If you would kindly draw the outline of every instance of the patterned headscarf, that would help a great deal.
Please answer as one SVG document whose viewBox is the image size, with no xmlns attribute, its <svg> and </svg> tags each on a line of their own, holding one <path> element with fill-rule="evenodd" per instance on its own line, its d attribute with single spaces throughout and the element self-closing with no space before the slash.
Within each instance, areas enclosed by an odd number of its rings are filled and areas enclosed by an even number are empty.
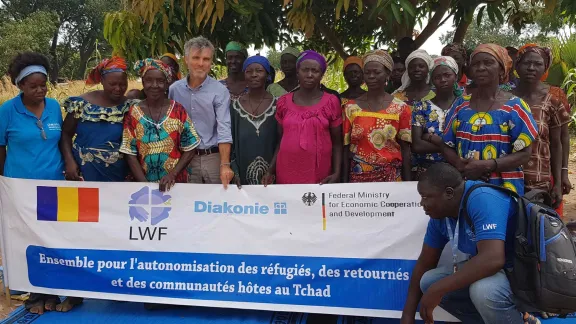
<svg viewBox="0 0 576 324">
<path fill-rule="evenodd" d="M 545 81 L 548 77 L 549 70 L 551 65 L 553 61 L 553 57 L 550 48 L 546 47 L 541 47 L 536 44 L 530 43 L 521 47 L 518 52 L 518 57 L 517 62 L 520 62 L 525 54 L 532 52 L 539 54 L 543 58 L 545 66 L 545 74 L 542 76 L 541 81 Z"/>
<path fill-rule="evenodd" d="M 319 63 L 323 74 L 324 72 L 325 74 L 327 67 L 327 63 L 325 57 L 320 54 L 312 50 L 306 50 L 300 54 L 297 60 L 296 67 L 298 69 L 303 61 L 307 60 L 311 60 L 315 61 Z"/>
<path fill-rule="evenodd" d="M 86 83 L 88 85 L 95 85 L 101 83 L 102 77 L 108 73 L 117 72 L 121 72 L 125 73 L 127 69 L 127 65 L 125 59 L 120 57 L 114 56 L 112 58 L 106 59 L 99 63 L 96 67 L 92 69 L 87 78 Z"/>
<path fill-rule="evenodd" d="M 237 51 L 243 54 L 245 57 L 246 58 L 248 57 L 248 53 L 245 45 L 239 42 L 233 41 L 231 41 L 226 45 L 225 52 L 226 53 L 230 51 Z"/>
<path fill-rule="evenodd" d="M 436 67 L 441 66 L 446 66 L 450 68 L 457 76 L 459 71 L 458 66 L 456 62 L 452 57 L 448 56 L 442 56 L 434 59 L 432 68 L 430 70 L 430 76 Z"/>
<path fill-rule="evenodd" d="M 445 66 L 449 67 L 455 74 L 457 78 L 458 75 L 458 71 L 459 72 L 458 66 L 456 62 L 452 57 L 448 56 L 440 56 L 442 57 L 435 58 L 433 63 L 433 67 L 430 70 L 430 78 L 433 72 L 437 67 L 441 66 Z M 453 87 L 456 97 L 462 96 L 463 90 L 458 84 L 458 80 L 457 79 Z M 432 78 L 431 77 L 429 81 L 432 82 Z"/>
<path fill-rule="evenodd" d="M 365 65 L 370 62 L 377 62 L 383 65 L 391 72 L 393 68 L 394 63 L 392 58 L 388 52 L 383 50 L 375 50 L 367 53 L 364 57 L 364 65 Z"/>
<path fill-rule="evenodd" d="M 467 51 L 463 44 L 457 43 L 450 43 L 442 49 L 441 54 L 443 56 L 450 56 L 450 53 L 460 53 L 463 57 L 466 62 L 467 58 Z"/>
<path fill-rule="evenodd" d="M 421 59 L 425 61 L 428 66 L 429 70 L 431 70 L 433 63 L 433 59 L 424 49 L 420 49 L 411 53 L 407 58 L 405 63 L 406 69 L 402 77 L 402 85 L 398 88 L 397 92 L 401 92 L 407 89 L 411 83 L 410 78 L 408 74 L 408 69 L 410 62 L 416 59 Z M 426 83 L 429 83 L 430 77 L 429 73 L 427 77 Z"/>
<path fill-rule="evenodd" d="M 159 58 L 161 59 L 165 57 L 167 57 L 171 59 L 177 64 L 178 64 L 178 60 L 176 56 L 174 54 L 170 53 L 165 53 Z M 173 73 L 177 72 L 176 73 L 175 77 L 173 74 L 173 78 L 174 77 L 178 80 L 182 79 L 182 74 L 179 70 L 178 72 L 174 71 L 173 72 Z"/>
<path fill-rule="evenodd" d="M 297 58 L 298 58 L 301 52 L 297 49 L 293 47 L 287 47 L 281 52 L 281 56 L 285 54 L 289 54 L 295 56 Z"/>
<path fill-rule="evenodd" d="M 501 83 L 507 83 L 509 79 L 509 73 L 512 68 L 512 60 L 508 54 L 506 49 L 496 44 L 479 44 L 473 52 L 470 57 L 471 62 L 474 56 L 480 53 L 486 53 L 492 55 L 500 64 L 504 70 L 504 75 L 500 82 Z"/>
<path fill-rule="evenodd" d="M 146 59 L 138 61 L 134 65 L 134 69 L 142 78 L 149 70 L 158 70 L 162 72 L 165 76 L 169 84 L 172 80 L 173 76 L 172 69 L 166 64 L 159 60 L 154 59 L 150 58 L 146 58 Z"/>
<path fill-rule="evenodd" d="M 356 64 L 361 68 L 363 68 L 364 61 L 359 57 L 357 56 L 350 56 L 344 61 L 343 70 L 344 72 L 348 66 L 352 64 Z"/>
</svg>

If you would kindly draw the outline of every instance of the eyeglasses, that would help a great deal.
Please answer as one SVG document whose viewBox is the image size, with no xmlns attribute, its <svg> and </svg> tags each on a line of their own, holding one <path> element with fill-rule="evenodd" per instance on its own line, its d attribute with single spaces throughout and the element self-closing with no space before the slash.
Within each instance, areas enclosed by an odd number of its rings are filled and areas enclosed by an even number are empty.
<svg viewBox="0 0 576 324">
<path fill-rule="evenodd" d="M 41 120 L 39 118 L 36 123 L 37 127 L 40 129 L 41 133 L 41 137 L 45 140 L 47 140 L 47 136 L 43 127 L 43 124 Z"/>
</svg>

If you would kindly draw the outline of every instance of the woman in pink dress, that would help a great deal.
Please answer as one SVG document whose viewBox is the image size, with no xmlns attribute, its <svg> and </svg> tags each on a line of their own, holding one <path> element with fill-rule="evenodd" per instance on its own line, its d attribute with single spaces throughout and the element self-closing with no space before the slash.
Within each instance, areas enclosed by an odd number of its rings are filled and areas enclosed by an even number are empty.
<svg viewBox="0 0 576 324">
<path fill-rule="evenodd" d="M 335 183 L 339 181 L 340 177 L 342 157 L 342 116 L 339 97 L 322 90 L 320 82 L 326 70 L 326 61 L 322 55 L 313 51 L 303 51 L 297 61 L 297 71 L 300 87 L 295 91 L 282 96 L 278 101 L 276 117 L 278 124 L 280 143 L 267 175 L 263 179 L 264 184 L 272 183 L 275 175 L 277 184 L 290 184 Z"/>
</svg>

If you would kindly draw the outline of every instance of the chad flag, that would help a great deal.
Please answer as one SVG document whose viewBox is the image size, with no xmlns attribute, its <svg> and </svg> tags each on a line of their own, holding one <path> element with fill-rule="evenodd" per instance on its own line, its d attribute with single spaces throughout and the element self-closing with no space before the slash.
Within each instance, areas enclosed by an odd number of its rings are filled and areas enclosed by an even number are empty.
<svg viewBox="0 0 576 324">
<path fill-rule="evenodd" d="M 99 188 L 93 188 L 54 187 L 41 186 L 37 186 L 37 220 L 44 221 L 73 222 L 99 222 Z"/>
</svg>

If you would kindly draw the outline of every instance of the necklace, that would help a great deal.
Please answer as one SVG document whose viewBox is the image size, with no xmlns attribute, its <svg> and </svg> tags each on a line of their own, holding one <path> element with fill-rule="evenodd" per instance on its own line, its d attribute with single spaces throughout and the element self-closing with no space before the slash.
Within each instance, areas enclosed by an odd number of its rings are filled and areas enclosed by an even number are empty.
<svg viewBox="0 0 576 324">
<path fill-rule="evenodd" d="M 373 112 L 376 112 L 382 110 L 379 108 L 383 107 L 383 104 L 379 102 L 377 108 L 379 109 L 375 110 L 373 109 L 371 103 L 370 104 L 370 99 L 367 93 L 366 98 L 367 105 L 369 110 Z M 384 103 L 386 97 L 384 97 L 383 100 Z"/>
<path fill-rule="evenodd" d="M 161 126 L 160 121 L 160 119 L 163 113 L 163 106 L 161 106 L 155 119 L 153 115 L 150 106 L 147 106 L 148 112 L 148 113 L 154 124 L 157 130 L 159 130 Z"/>
<path fill-rule="evenodd" d="M 253 120 L 260 116 L 256 116 L 257 113 L 259 109 L 265 98 L 265 96 L 263 96 L 258 104 L 255 109 L 253 109 L 250 111 L 248 111 L 250 119 Z M 254 105 L 252 103 L 252 99 L 249 93 L 248 96 L 248 103 L 251 109 Z M 257 127 L 256 132 L 257 136 L 259 136 L 259 130 Z"/>
<path fill-rule="evenodd" d="M 478 125 L 477 123 L 478 130 L 482 129 L 483 126 L 487 124 L 486 115 L 493 109 L 494 105 L 497 101 L 500 91 L 499 89 L 495 95 L 494 99 L 489 107 L 489 109 L 487 111 L 483 112 L 482 116 L 479 116 L 477 120 Z M 479 111 L 478 108 L 478 104 L 479 103 L 475 102 L 475 111 Z"/>
</svg>

